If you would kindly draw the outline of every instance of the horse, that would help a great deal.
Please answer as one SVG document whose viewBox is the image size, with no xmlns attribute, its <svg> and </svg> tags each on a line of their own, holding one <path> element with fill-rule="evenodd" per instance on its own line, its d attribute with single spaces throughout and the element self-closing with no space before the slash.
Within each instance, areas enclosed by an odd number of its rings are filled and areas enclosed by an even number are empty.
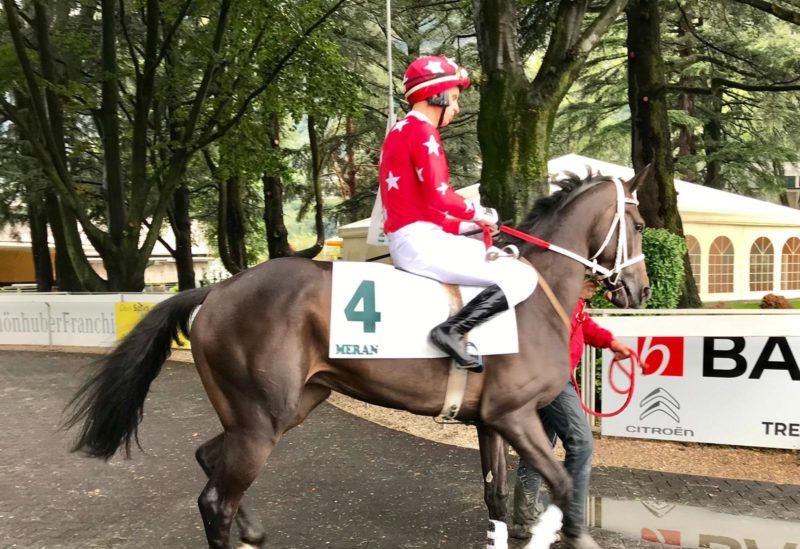
<svg viewBox="0 0 800 549">
<path fill-rule="evenodd" d="M 373 404 L 436 417 L 442 408 L 451 364 L 447 358 L 413 359 L 328 358 L 332 273 L 332 263 L 291 257 L 267 261 L 213 286 L 184 291 L 154 307 L 100 364 L 69 403 L 63 428 L 81 426 L 72 450 L 107 460 L 123 447 L 127 457 L 136 441 L 148 390 L 170 353 L 171 343 L 181 332 L 189 338 L 197 371 L 224 431 L 200 446 L 195 457 L 209 478 L 197 501 L 210 548 L 230 549 L 232 522 L 237 521 L 242 542 L 261 548 L 266 542 L 266 530 L 239 505 L 244 493 L 258 475 L 276 444 L 334 391 Z M 506 520 L 506 497 L 505 443 L 539 472 L 549 486 L 555 507 L 567 509 L 572 484 L 563 466 L 555 459 L 537 412 L 565 388 L 569 374 L 568 330 L 543 291 L 536 291 L 516 308 L 519 353 L 484 357 L 485 372 L 469 373 L 464 398 L 457 419 L 477 424 L 484 481 L 484 494 L 493 530 Z M 538 201 L 518 229 L 546 240 L 569 253 L 559 254 L 520 241 L 519 255 L 536 267 L 541 279 L 549 280 L 557 305 L 570 311 L 578 298 L 587 267 L 603 274 L 615 306 L 638 307 L 650 296 L 649 283 L 640 247 L 644 224 L 632 195 L 645 176 L 643 171 L 627 182 L 592 174 L 582 180 L 573 175 L 559 182 L 562 189 Z M 502 533 L 488 532 L 496 548 L 505 546 Z"/>
</svg>

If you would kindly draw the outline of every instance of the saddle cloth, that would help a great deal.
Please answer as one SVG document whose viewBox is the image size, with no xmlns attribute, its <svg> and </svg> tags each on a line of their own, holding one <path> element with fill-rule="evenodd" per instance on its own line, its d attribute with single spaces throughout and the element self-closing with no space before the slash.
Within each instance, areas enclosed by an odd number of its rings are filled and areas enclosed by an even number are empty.
<svg viewBox="0 0 800 549">
<path fill-rule="evenodd" d="M 334 358 L 431 358 L 447 356 L 429 342 L 428 335 L 432 328 L 447 319 L 449 311 L 448 286 L 431 279 L 407 273 L 386 264 L 338 261 L 333 263 L 333 271 L 329 357 Z M 518 349 L 516 317 L 512 309 L 498 315 L 470 332 L 468 338 L 482 355 L 517 353 Z M 482 291 L 483 287 L 459 286 L 464 304 Z"/>
</svg>

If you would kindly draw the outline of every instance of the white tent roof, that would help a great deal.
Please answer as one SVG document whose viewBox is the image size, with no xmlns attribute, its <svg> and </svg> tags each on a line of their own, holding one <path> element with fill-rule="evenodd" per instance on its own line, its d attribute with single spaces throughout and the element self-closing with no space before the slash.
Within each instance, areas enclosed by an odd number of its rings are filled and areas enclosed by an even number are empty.
<svg viewBox="0 0 800 549">
<path fill-rule="evenodd" d="M 764 201 L 710 188 L 676 179 L 675 186 L 678 196 L 678 206 L 683 222 L 711 224 L 786 226 L 800 227 L 800 210 L 779 205 Z M 551 174 L 563 171 L 572 171 L 582 177 L 586 175 L 587 167 L 604 175 L 610 175 L 630 179 L 634 173 L 634 169 L 574 154 L 569 154 L 552 160 L 547 164 Z"/>
</svg>

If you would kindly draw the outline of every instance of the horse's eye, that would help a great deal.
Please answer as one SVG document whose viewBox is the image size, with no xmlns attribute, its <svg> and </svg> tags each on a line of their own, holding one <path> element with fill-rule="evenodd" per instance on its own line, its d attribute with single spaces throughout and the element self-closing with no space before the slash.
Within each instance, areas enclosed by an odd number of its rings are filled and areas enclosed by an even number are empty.
<svg viewBox="0 0 800 549">
<path fill-rule="evenodd" d="M 637 232 L 642 233 L 645 227 L 643 223 L 635 223 L 634 226 L 634 228 Z"/>
</svg>

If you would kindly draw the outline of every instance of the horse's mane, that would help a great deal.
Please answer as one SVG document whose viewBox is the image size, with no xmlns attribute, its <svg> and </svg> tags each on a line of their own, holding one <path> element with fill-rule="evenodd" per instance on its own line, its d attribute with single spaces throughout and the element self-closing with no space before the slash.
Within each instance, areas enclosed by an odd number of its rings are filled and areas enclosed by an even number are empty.
<svg viewBox="0 0 800 549">
<path fill-rule="evenodd" d="M 561 189 L 551 195 L 542 197 L 536 200 L 532 208 L 525 218 L 516 228 L 521 231 L 532 234 L 537 225 L 552 216 L 575 197 L 598 183 L 609 180 L 609 177 L 598 173 L 593 173 L 590 168 L 586 177 L 582 179 L 577 174 L 570 172 L 564 172 L 564 178 L 547 180 L 549 184 L 555 185 Z M 519 242 L 519 239 L 504 234 L 500 240 L 502 244 L 513 242 Z"/>
</svg>

